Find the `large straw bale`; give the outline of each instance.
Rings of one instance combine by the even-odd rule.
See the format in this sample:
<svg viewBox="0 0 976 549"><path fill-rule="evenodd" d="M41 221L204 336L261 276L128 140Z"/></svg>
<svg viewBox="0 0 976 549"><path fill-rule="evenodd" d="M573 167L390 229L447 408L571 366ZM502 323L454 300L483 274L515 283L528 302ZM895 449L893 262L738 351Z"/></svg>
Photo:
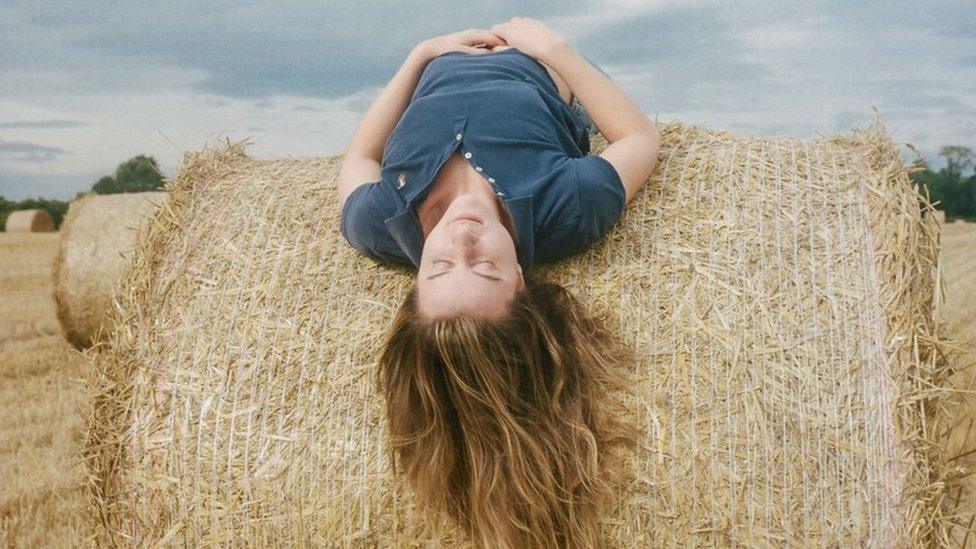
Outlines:
<svg viewBox="0 0 976 549"><path fill-rule="evenodd" d="M102 338L108 327L106 323L114 288L131 253L138 232L155 212L166 196L166 192L144 192L101 195L90 193L71 202L61 229L59 249L54 264L54 295L57 306L57 315L66 339L78 348L83 348Z"/></svg>
<svg viewBox="0 0 976 549"><path fill-rule="evenodd" d="M612 325L638 353L636 396L626 403L644 431L641 449L629 458L634 478L619 489L604 523L610 547L711 544L887 547L945 541L949 524L944 494L953 477L936 446L946 366L932 319L938 227L908 178L897 151L880 122L848 134L808 140L735 135L676 123L663 125L659 168L603 243L540 273L565 285ZM242 141L187 156L163 211L141 237L113 314L122 325L94 358L96 399L88 423L88 459L93 472L92 501L102 542L192 546L248 542L256 545L415 546L431 538L448 544L456 533L433 532L413 506L411 492L391 476L385 448L383 403L371 384L382 337L410 281L410 271L383 267L355 253L339 236L335 186L340 157L259 160L248 157Z"/></svg>
<svg viewBox="0 0 976 549"><path fill-rule="evenodd" d="M5 223L5 231L9 233L22 232L52 232L56 231L53 219L48 211L41 209L27 209L14 211L9 214Z"/></svg>

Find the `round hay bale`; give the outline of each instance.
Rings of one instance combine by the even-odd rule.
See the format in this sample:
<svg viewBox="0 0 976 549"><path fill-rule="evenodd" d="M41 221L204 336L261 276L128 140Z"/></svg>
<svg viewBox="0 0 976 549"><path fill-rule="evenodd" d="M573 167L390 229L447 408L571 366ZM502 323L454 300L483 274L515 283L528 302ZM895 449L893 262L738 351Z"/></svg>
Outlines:
<svg viewBox="0 0 976 549"><path fill-rule="evenodd" d="M56 231L53 219L47 210L40 209L15 210L9 214L6 220L5 227L5 231L9 233L22 232L52 232Z"/></svg>
<svg viewBox="0 0 976 549"><path fill-rule="evenodd" d="M638 452L627 458L633 481L620 485L605 514L605 538L609 547L709 545L912 546L939 543L951 525L946 508L952 478L935 441L946 425L940 406L947 368L932 309L937 279L938 225L919 210L920 197L883 126L814 140L747 136L673 123L663 126L659 166L611 233L597 247L543 269L542 276L563 284L596 314L602 315L637 354L635 395L625 402L644 433ZM383 398L374 391L373 377L385 330L411 281L411 271L380 266L350 248L340 237L335 184L341 157L254 160L238 142L186 157L166 206L140 238L111 315L120 325L93 357L95 399L87 424L87 460L93 476L91 504L102 543L126 545L445 546L459 541L457 531L436 531L414 507L411 492L389 471Z"/></svg>
<svg viewBox="0 0 976 549"><path fill-rule="evenodd" d="M104 327L114 288L121 274L122 268L130 255L138 231L155 212L166 196L166 192L146 192L104 195L90 193L71 202L60 232L59 250L54 263L54 295L57 307L57 314L66 339L79 349L87 347L98 340L99 330Z"/></svg>

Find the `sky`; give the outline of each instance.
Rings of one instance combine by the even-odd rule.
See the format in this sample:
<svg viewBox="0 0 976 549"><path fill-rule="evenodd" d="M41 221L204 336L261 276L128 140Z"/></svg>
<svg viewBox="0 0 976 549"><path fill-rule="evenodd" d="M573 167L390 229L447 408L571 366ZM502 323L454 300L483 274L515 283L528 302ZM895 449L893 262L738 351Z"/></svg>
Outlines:
<svg viewBox="0 0 976 549"><path fill-rule="evenodd" d="M0 4L0 194L11 200L38 197L67 200L138 153L153 156L168 176L174 175L184 155L224 139L250 138L249 155L262 158L341 155L365 111L401 65L410 49L424 39L472 27L488 29L517 15L537 19L607 71L615 83L657 123L678 121L741 133L810 138L849 131L872 122L875 108L908 162L916 157L904 143L912 144L936 168L942 164L937 151L946 144L976 148L976 2L962 1L664 1L489 1L474 3L411 1L145 2L3 0Z"/></svg>

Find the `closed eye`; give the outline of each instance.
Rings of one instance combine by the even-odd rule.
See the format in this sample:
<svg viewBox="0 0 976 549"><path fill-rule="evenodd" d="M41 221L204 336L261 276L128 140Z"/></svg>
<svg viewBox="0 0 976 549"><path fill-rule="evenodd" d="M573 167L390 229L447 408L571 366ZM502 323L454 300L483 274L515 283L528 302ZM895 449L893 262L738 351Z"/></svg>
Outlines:
<svg viewBox="0 0 976 549"><path fill-rule="evenodd" d="M447 268L453 267L453 263L447 260L440 259L432 262L432 265L444 264ZM492 267L497 268L497 267L491 260L487 260L476 261L475 265L486 264Z"/></svg>
<svg viewBox="0 0 976 549"><path fill-rule="evenodd" d="M450 272L450 268L454 264L446 260L434 260L433 265L441 263L447 264L449 267L442 270L427 277L426 280L430 280L446 274ZM484 273L474 271L474 274L480 277L497 282L502 282L504 279ZM477 264L486 263L497 269L497 266L492 262L488 260L483 260L475 263Z"/></svg>

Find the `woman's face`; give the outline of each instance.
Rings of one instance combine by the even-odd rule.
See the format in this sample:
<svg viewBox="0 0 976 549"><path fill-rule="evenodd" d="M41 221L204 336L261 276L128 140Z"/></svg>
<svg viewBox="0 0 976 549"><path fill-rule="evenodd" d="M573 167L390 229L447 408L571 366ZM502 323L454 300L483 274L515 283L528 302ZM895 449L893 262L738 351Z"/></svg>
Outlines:
<svg viewBox="0 0 976 549"><path fill-rule="evenodd" d="M500 220L500 213L495 205L473 194L464 194L455 198L425 239L418 274L418 304L420 314L429 319L448 318L463 314L495 319L504 316L516 291L525 286L512 236Z"/></svg>

